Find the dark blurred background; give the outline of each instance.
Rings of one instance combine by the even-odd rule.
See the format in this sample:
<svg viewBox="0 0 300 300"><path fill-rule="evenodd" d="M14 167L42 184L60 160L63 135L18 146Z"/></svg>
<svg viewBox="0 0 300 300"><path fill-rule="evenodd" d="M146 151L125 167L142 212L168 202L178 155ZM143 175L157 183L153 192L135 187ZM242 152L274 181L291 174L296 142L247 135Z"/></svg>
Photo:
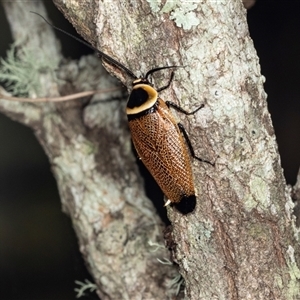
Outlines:
<svg viewBox="0 0 300 300"><path fill-rule="evenodd" d="M77 247L77 243L70 220L62 211L55 181L50 171L49 163L31 130L15 122L0 114L0 300L24 300L28 299L59 300L75 299L75 280L83 281L89 277ZM258 0L254 7L248 11L248 21L250 30L260 61L262 73L267 79L265 89L268 95L268 104L274 125L286 179L289 184L294 184L300 162L300 85L297 81L300 77L300 1L268 1ZM66 36L58 35L61 40L65 56L75 59L91 51L80 44L69 40L64 43ZM1 33L0 56L5 57L8 47L12 40L2 7L0 5L0 27ZM45 1L49 11L48 15L54 24L73 34L76 34L71 26L56 9L51 1ZM91 293L80 299L98 299Z"/></svg>

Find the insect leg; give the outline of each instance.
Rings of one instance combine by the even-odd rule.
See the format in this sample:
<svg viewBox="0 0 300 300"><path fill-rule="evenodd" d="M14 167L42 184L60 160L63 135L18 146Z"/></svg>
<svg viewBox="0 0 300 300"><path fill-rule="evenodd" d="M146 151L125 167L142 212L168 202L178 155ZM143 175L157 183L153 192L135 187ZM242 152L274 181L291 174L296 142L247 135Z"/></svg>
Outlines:
<svg viewBox="0 0 300 300"><path fill-rule="evenodd" d="M174 77L174 72L172 71L169 82L168 83L168 84L158 89L157 88L157 92L159 92L163 90L168 88L170 85Z"/></svg>
<svg viewBox="0 0 300 300"><path fill-rule="evenodd" d="M214 166L214 164L206 160L200 158L196 156L193 148L187 133L184 127L181 123L179 123L177 124L185 139L189 149L192 157L202 162L208 163L213 166Z"/></svg>
<svg viewBox="0 0 300 300"><path fill-rule="evenodd" d="M195 110L191 112L188 112L186 111L176 104L172 102L168 101L165 102L168 107L171 107L180 112L185 114L186 115L191 115L195 113L199 110L204 107L204 104L203 104Z"/></svg>
<svg viewBox="0 0 300 300"><path fill-rule="evenodd" d="M150 75L158 71L166 69L173 68L184 67L182 66L167 66L163 67L158 67L150 70L146 73L145 78L146 79L148 79L149 75Z"/></svg>

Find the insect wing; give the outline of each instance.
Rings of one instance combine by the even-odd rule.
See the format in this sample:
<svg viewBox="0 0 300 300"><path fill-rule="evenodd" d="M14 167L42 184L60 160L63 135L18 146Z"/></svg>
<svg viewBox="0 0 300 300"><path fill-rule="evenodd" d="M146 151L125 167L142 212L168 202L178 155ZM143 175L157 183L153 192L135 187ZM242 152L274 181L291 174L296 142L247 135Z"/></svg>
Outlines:
<svg viewBox="0 0 300 300"><path fill-rule="evenodd" d="M180 202L183 196L195 195L194 186L190 160L186 143L184 141L177 124L169 109L163 101L159 99L157 109L154 113L146 114L139 118L130 121L129 124L135 149L146 167L150 172L164 193L167 198L174 202Z"/></svg>

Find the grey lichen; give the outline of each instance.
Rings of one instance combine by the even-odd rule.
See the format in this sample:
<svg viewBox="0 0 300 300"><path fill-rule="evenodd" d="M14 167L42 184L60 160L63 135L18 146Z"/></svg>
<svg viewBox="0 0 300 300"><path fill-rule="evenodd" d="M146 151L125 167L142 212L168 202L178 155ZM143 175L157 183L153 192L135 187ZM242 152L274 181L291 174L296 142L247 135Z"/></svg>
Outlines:
<svg viewBox="0 0 300 300"><path fill-rule="evenodd" d="M294 255L295 250L290 244L288 247L287 254L289 258L288 265L288 269L290 277L290 280L288 286L288 291L286 300L287 299L296 299L296 298L299 294L299 284L298 284L300 277L300 271L296 262L295 256Z"/></svg>
<svg viewBox="0 0 300 300"><path fill-rule="evenodd" d="M77 294L76 293L76 298L78 298L82 297L86 295L86 291L93 292L97 290L97 286L96 284L91 282L87 279L83 282L79 281L75 281L75 284L79 285L77 286L79 287L74 289L74 290Z"/></svg>
<svg viewBox="0 0 300 300"><path fill-rule="evenodd" d="M36 55L36 50L30 50L27 48L17 49L15 45L12 45L10 49L7 52L7 59L0 58L0 80L4 82L6 89L15 95L22 96L26 96L30 93L39 94L40 88L40 77L41 73L50 73L55 79L55 71L58 65L58 60L49 58L47 60L44 56Z"/></svg>
<svg viewBox="0 0 300 300"><path fill-rule="evenodd" d="M161 5L161 1L153 0L147 0L153 12L160 12L161 14L166 13L170 13L170 19L175 21L176 25L183 28L185 30L191 30L192 26L196 26L200 24L200 20L199 19L194 11L198 6L197 2L193 1L168 0L166 2L162 8Z"/></svg>

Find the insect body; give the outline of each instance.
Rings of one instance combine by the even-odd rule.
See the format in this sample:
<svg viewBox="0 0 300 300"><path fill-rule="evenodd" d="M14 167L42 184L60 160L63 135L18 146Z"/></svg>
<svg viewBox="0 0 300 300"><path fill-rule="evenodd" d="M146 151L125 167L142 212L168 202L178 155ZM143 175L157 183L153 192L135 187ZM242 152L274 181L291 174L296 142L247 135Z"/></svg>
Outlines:
<svg viewBox="0 0 300 300"><path fill-rule="evenodd" d="M181 212L185 214L192 212L196 204L196 200L194 184L188 147L192 156L195 156L187 135L182 125L176 122L169 108L170 106L188 115L194 113L199 110L202 106L193 112L188 113L176 105L170 102L164 102L158 95L158 93L169 86L174 75L173 71L169 84L159 89L155 89L148 80L149 75L159 70L171 68L176 68L176 66L161 67L150 70L144 77L138 78L126 67L106 54L93 47L87 43L74 37L77 40L93 49L107 62L124 71L134 79L131 93L128 100L126 110L133 143L140 158L146 167L150 172L168 199L165 206L171 203ZM61 31L70 36L68 33L50 24L45 18L41 16L47 23L55 29Z"/></svg>
<svg viewBox="0 0 300 300"><path fill-rule="evenodd" d="M184 214L194 211L196 203L195 191L192 173L190 158L186 142L184 140L180 128L172 115L168 106L162 99L158 97L158 93L146 79L138 79L133 82L133 88L127 103L126 111L132 138L134 145L139 157L150 172L168 199L168 203L174 203L177 209Z"/></svg>

